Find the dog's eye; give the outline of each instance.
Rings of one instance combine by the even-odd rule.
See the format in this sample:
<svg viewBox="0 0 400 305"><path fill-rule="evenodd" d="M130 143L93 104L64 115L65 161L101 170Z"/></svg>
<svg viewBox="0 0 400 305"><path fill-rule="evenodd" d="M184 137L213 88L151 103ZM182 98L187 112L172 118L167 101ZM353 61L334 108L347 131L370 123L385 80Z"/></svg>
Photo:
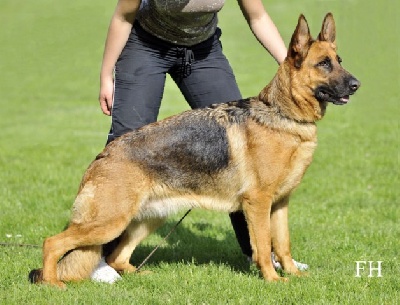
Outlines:
<svg viewBox="0 0 400 305"><path fill-rule="evenodd" d="M331 67L331 62L329 58L325 58L325 59L318 63L318 66L329 68Z"/></svg>
<svg viewBox="0 0 400 305"><path fill-rule="evenodd" d="M331 72L333 69L332 63L330 58L328 57L327 57L321 61L318 63L317 63L316 67L319 67L326 71Z"/></svg>

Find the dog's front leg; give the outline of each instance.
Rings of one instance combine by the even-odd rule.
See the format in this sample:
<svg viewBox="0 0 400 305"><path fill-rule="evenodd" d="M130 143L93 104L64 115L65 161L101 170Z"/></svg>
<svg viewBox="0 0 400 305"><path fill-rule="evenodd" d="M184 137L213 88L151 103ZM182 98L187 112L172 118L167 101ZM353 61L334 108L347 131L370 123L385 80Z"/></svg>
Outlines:
<svg viewBox="0 0 400 305"><path fill-rule="evenodd" d="M266 281L276 281L282 279L277 273L274 268L271 259L271 245L270 222L271 203L272 203L271 197L261 192L253 192L249 196L245 196L243 204L243 210L247 220L251 244L253 252L253 260L257 265Z"/></svg>
<svg viewBox="0 0 400 305"><path fill-rule="evenodd" d="M300 275L300 272L294 263L292 259L290 248L290 239L288 221L288 210L289 196L287 196L278 202L273 205L271 211L271 229L272 243L276 259L278 261L282 264L283 270L287 273L291 274Z"/></svg>

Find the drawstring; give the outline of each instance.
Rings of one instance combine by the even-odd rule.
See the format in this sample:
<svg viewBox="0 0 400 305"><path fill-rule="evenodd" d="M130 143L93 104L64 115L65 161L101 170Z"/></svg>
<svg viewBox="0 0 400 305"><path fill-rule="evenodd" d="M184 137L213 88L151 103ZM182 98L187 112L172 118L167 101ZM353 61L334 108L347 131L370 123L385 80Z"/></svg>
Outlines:
<svg viewBox="0 0 400 305"><path fill-rule="evenodd" d="M183 48L177 48L178 53L181 57L182 55L182 62L180 68L180 73L182 78L184 78L190 75L191 73L191 67L192 63L194 60L194 54L192 50L191 49Z"/></svg>

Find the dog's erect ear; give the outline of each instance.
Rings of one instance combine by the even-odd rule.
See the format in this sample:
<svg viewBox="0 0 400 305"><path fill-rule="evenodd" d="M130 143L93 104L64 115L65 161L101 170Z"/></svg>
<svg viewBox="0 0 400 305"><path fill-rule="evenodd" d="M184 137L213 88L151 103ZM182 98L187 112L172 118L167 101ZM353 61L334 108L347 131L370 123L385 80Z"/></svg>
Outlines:
<svg viewBox="0 0 400 305"><path fill-rule="evenodd" d="M292 36L290 44L288 50L288 58L294 59L294 65L298 68L300 67L302 62L306 56L309 48L313 39L312 39L308 25L304 15L300 15L296 29Z"/></svg>
<svg viewBox="0 0 400 305"><path fill-rule="evenodd" d="M322 26L321 31L318 36L318 40L322 41L326 41L336 45L336 31L335 22L332 14L328 13L325 17Z"/></svg>

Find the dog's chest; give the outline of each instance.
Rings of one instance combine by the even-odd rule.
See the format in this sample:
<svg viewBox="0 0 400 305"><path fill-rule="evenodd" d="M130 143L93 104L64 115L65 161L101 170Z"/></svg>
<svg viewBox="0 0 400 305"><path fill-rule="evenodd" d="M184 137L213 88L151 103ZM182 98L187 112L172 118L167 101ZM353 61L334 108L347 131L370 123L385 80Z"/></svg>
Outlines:
<svg viewBox="0 0 400 305"><path fill-rule="evenodd" d="M316 142L304 142L299 145L290 156L286 167L282 169L282 175L278 186L275 191L274 196L275 200L279 199L290 194L299 184L306 171L312 160L313 154L316 147Z"/></svg>

